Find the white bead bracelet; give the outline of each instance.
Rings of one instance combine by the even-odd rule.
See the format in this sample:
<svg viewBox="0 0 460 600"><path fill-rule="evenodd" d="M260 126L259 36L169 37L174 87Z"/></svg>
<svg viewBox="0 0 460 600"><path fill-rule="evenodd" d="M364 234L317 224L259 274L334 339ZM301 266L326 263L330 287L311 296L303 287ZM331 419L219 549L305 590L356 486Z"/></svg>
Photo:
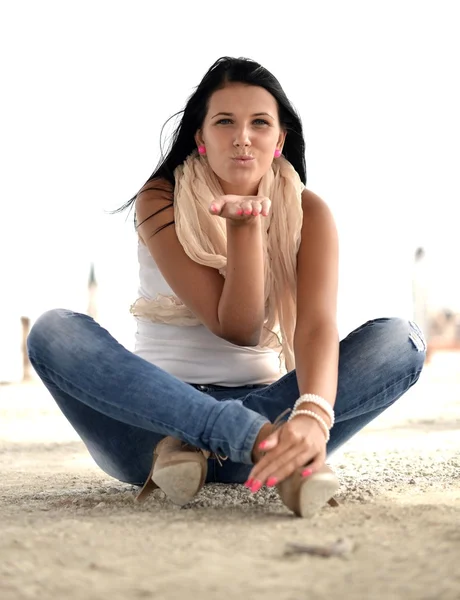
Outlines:
<svg viewBox="0 0 460 600"><path fill-rule="evenodd" d="M330 404L322 397L318 395L314 394L303 394L295 403L291 412L295 412L298 406L305 403L308 403L316 405L324 411L328 416L331 423L329 429L333 427L335 420L335 416L334 411Z"/></svg>

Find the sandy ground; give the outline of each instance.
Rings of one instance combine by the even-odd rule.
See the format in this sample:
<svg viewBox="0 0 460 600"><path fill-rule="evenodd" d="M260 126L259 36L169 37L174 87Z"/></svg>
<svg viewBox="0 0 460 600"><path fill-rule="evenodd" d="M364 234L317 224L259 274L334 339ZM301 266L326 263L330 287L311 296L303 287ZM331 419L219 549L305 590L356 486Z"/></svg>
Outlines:
<svg viewBox="0 0 460 600"><path fill-rule="evenodd" d="M193 504L181 509L171 506L159 490L143 506L133 503L133 489L100 473L46 391L38 384L0 386L0 600L58 599L241 599L313 600L331 598L385 600L397 599L438 600L460 600L460 355L436 355L419 382L402 400L359 434L329 460L342 482L338 508L327 507L311 521L294 518L280 503L274 491L265 491L253 496L241 486L207 485ZM290 543L327 545L343 537L350 551L339 557L284 554Z"/></svg>

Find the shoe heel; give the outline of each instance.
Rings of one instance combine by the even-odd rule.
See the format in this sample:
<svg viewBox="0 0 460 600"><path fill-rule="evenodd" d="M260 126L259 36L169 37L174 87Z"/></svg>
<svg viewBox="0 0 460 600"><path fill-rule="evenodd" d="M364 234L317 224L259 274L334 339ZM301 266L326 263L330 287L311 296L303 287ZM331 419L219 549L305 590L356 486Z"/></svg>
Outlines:
<svg viewBox="0 0 460 600"><path fill-rule="evenodd" d="M326 465L320 470L315 472L311 475L307 477L302 477L300 470L295 472L289 477L281 482L276 486L283 504L298 516L305 518L311 517L328 502L332 502L337 504L333 499L334 494L338 491L340 484L335 474Z"/></svg>
<svg viewBox="0 0 460 600"><path fill-rule="evenodd" d="M200 490L203 484L203 469L199 463L187 462L183 463L164 467L155 471L152 477L153 482L164 492L173 503L182 506L190 502Z"/></svg>
<svg viewBox="0 0 460 600"><path fill-rule="evenodd" d="M152 477L154 469L154 465L153 463L150 472L143 486L135 498L135 502L144 502L149 495L156 489L159 487L153 482Z"/></svg>
<svg viewBox="0 0 460 600"><path fill-rule="evenodd" d="M319 472L312 475L304 480L301 484L299 492L299 516L306 518L312 517L327 503L331 500L340 487L337 477L331 472L327 472L323 473Z"/></svg>

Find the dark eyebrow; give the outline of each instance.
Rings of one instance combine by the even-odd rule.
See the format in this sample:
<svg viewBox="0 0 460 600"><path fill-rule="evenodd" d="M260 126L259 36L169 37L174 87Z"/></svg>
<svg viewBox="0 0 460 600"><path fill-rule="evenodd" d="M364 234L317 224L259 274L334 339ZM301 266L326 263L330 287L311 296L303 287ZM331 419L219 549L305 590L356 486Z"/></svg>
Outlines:
<svg viewBox="0 0 460 600"><path fill-rule="evenodd" d="M251 116L267 116L273 119L275 118L273 117L268 113L266 112L261 112L259 113L255 113Z"/></svg>
<svg viewBox="0 0 460 600"><path fill-rule="evenodd" d="M211 117L212 119L220 115L232 117L234 116L234 114L229 112L220 112ZM252 115L250 115L254 117L259 116L267 116L273 119L274 119L269 113L263 112L258 112L260 113L255 113Z"/></svg>

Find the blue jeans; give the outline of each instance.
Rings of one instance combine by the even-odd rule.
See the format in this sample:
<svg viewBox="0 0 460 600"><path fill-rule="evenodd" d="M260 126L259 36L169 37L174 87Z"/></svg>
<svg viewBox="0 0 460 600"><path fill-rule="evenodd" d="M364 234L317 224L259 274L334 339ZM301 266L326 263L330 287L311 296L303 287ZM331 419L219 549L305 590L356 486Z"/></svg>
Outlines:
<svg viewBox="0 0 460 600"><path fill-rule="evenodd" d="M28 350L31 363L63 413L80 436L96 463L108 474L121 481L137 485L143 484L150 471L154 446L166 435L174 436L194 446L228 457L221 465L215 460L209 460L208 482L239 483L245 482L252 467L251 453L257 436L262 426L293 405L299 394L295 371L290 372L271 385L234 388L223 388L215 386L194 386L179 380L124 348L103 328L88 316L61 309L48 311L35 322L28 339ZM418 380L425 358L425 345L421 332L415 324L401 319L378 319L361 326L340 342L338 390L335 406L336 420L327 449L329 455L399 398Z"/></svg>

